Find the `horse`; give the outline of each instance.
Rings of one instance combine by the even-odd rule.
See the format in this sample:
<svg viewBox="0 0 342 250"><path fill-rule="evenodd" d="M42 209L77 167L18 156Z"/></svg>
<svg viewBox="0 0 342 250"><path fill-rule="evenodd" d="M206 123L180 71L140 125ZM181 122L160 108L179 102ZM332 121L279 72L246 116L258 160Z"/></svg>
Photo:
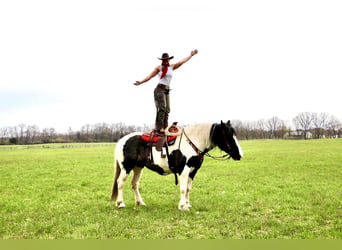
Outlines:
<svg viewBox="0 0 342 250"><path fill-rule="evenodd" d="M135 196L135 204L138 206L146 206L139 192L139 182L144 167L156 172L161 175L175 174L176 183L179 175L180 189L180 200L178 205L178 209L188 211L191 206L189 196L194 178L201 166L205 155L210 156L208 152L216 147L225 152L227 157L238 161L243 157L243 153L236 137L236 133L230 122L225 122L211 124L207 123L190 125L180 129L176 135L172 145L163 144L166 146L166 156L150 143L142 139L143 132L135 132L122 137L118 142L115 151L114 180L111 199L116 202L116 207L124 209L125 205L123 198L123 188L129 174L133 169L133 175L131 183Z"/></svg>

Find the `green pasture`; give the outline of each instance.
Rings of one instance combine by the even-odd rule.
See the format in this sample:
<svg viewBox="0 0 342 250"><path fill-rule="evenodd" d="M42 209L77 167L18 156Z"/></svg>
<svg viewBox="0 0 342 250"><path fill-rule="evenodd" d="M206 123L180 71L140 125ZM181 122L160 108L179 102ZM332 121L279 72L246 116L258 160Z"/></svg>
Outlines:
<svg viewBox="0 0 342 250"><path fill-rule="evenodd" d="M342 139L298 141L272 140L240 141L245 157L239 162L230 161L222 162L206 158L194 181L191 197L192 209L188 212L180 212L177 208L179 197L179 186L174 186L174 176L161 176L146 169L141 180L141 193L147 207L135 207L133 194L128 180L125 187L125 198L126 208L118 210L110 200L113 177L113 158L115 146L78 148L47 148L0 150L0 239L194 239L342 239ZM218 150L212 154L220 155Z"/></svg>

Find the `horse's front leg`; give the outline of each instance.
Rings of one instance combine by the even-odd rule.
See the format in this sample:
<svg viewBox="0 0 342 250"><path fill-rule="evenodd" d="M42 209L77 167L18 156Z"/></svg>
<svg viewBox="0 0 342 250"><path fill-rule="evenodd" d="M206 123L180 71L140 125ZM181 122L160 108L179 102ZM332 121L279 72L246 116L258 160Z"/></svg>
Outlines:
<svg viewBox="0 0 342 250"><path fill-rule="evenodd" d="M190 170L190 168L186 165L180 175L180 201L178 207L179 210L183 210L187 211L189 210L189 206L187 203L187 198L188 182Z"/></svg>
<svg viewBox="0 0 342 250"><path fill-rule="evenodd" d="M192 186L192 182L193 182L192 178L189 177L188 179L187 186L186 199L186 203L189 208L191 207L190 202L190 193Z"/></svg>
<svg viewBox="0 0 342 250"><path fill-rule="evenodd" d="M133 191L134 189L135 198L135 202L137 206L144 206L146 205L143 201L139 191L139 183L142 173L143 169L139 167L135 167L133 170L134 174L131 182L132 186Z"/></svg>

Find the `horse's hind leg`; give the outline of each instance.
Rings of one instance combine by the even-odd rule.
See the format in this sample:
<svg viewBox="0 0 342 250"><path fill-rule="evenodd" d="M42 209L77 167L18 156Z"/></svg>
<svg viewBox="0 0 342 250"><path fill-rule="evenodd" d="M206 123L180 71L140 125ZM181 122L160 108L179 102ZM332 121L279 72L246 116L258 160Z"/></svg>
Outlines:
<svg viewBox="0 0 342 250"><path fill-rule="evenodd" d="M136 166L133 170L134 174L131 182L132 186L133 191L134 189L135 198L135 202L137 206L141 205L144 206L146 205L143 201L139 191L139 183L142 173L143 168L137 167Z"/></svg>
<svg viewBox="0 0 342 250"><path fill-rule="evenodd" d="M124 169L120 172L120 174L117 181L117 193L116 206L119 208L124 208L125 206L125 204L123 200L123 188L128 176L128 175Z"/></svg>

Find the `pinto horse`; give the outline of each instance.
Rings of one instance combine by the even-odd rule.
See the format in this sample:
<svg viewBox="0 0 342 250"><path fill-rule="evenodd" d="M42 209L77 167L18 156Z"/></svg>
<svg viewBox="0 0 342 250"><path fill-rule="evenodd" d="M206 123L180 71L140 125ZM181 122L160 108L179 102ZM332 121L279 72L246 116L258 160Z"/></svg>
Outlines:
<svg viewBox="0 0 342 250"><path fill-rule="evenodd" d="M203 161L204 155L208 155L208 152L217 146L234 160L240 160L243 156L242 150L238 143L234 129L229 121L225 123L221 121L221 123L216 124L198 124L188 126L180 130L174 142L171 146L167 146L167 157L153 147L150 142L146 142L142 138L143 133L137 132L129 134L120 139L116 147L115 154L115 160L114 181L111 199L115 201L118 208L126 207L123 198L123 188L129 174L133 169L132 187L134 191L136 205L146 205L143 201L139 191L139 181L141 177L143 168L146 167L162 175L174 174L176 178L176 185L178 174L180 181L180 199L178 207L179 210L187 210L191 207L189 198L189 194L191 189L193 180Z"/></svg>

